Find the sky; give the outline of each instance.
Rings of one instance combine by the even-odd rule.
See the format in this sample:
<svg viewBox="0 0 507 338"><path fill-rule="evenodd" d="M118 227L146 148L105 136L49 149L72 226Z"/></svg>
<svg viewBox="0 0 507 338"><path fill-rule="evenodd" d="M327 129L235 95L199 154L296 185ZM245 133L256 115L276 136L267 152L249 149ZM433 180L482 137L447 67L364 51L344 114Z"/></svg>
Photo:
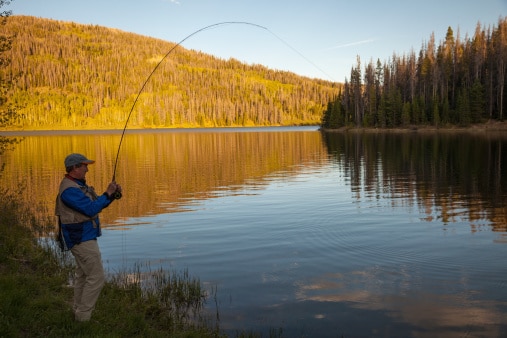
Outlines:
<svg viewBox="0 0 507 338"><path fill-rule="evenodd" d="M479 22L485 28L497 26L498 20L507 17L507 0L344 0L110 0L14 0L5 9L12 10L12 15L25 15L71 22L104 26L177 43L184 40L181 46L225 59L233 58L248 64L260 64L272 69L294 72L299 75L339 82L349 79L351 68L357 65L357 56L361 61L362 67L371 61L387 62L393 54L400 56L414 50L417 54L433 33L437 42L444 40L448 27L453 29L455 37L472 37ZM223 22L248 22L240 23L215 25Z"/></svg>

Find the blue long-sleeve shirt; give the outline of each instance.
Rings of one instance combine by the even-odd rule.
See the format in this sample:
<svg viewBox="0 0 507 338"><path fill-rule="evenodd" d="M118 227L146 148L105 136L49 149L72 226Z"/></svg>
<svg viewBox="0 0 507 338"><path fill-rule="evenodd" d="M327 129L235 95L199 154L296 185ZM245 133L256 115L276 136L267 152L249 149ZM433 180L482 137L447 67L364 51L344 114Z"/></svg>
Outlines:
<svg viewBox="0 0 507 338"><path fill-rule="evenodd" d="M93 201L80 190L81 189L71 187L64 190L61 196L62 201L69 207L89 217L91 217L99 213L105 208L111 204L111 200L104 194L100 195L97 200ZM84 185L81 182L76 180L77 184Z"/></svg>
<svg viewBox="0 0 507 338"><path fill-rule="evenodd" d="M105 193L97 197L97 199L93 200L84 193L80 188L70 187L63 191L60 195L62 202L68 207L88 217L92 217L98 214L105 208L111 204L112 200L111 201ZM87 221L79 223L69 224L61 223L64 240L67 248L70 249L75 245L86 241L93 240L101 236L101 230L98 216L92 221ZM78 180L73 181L82 186L85 186L85 182Z"/></svg>

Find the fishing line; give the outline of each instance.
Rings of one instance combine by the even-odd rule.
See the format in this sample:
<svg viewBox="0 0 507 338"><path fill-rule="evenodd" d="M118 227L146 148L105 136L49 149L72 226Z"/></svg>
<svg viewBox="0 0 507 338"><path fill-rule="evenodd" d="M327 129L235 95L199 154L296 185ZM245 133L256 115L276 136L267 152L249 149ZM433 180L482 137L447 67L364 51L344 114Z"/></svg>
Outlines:
<svg viewBox="0 0 507 338"><path fill-rule="evenodd" d="M284 44L303 58L317 69L328 77L332 78L310 60L280 37L271 31L266 27L253 23L241 21L227 21L213 24L206 26L195 31L184 38L170 49L156 65L141 87L133 103L128 115L120 138L113 170L112 181L115 181L118 162L121 147L128 124L135 106L141 94L152 76L165 59L179 46L188 39L197 34L203 31L220 26L225 25L237 24L244 25L248 25L265 30L271 34ZM116 192L113 198L119 199L122 197L121 192Z"/></svg>
<svg viewBox="0 0 507 338"><path fill-rule="evenodd" d="M220 22L206 26L195 31L184 38L172 47L162 58L156 65L143 83L133 103L129 112L122 131L118 147L114 164L112 179L113 183L116 179L116 172L118 164L119 156L122 144L127 127L135 106L148 82L162 63L175 49L188 39L197 34L206 30L225 25L247 25L262 29L268 32L303 58L321 72L331 79L333 78L327 74L310 60L280 37L272 32L268 28L254 23L239 21L229 21L225 22ZM123 264L126 264L126 259L125 255L126 249L126 234L124 230L122 233L122 248ZM116 199L120 199L122 196L121 192L117 191L112 195Z"/></svg>
<svg viewBox="0 0 507 338"><path fill-rule="evenodd" d="M334 81L332 76L327 73L319 67L313 62L300 52L292 46L287 42L273 32L268 29L269 33L271 34L288 47L296 53L313 66L332 81Z"/></svg>
<svg viewBox="0 0 507 338"><path fill-rule="evenodd" d="M122 143L127 126L135 106L142 92L146 86L151 77L166 58L179 46L188 39L197 34L201 32L218 26L232 24L242 24L254 26L262 29L269 30L265 27L253 23L245 22L219 22L199 29L187 36L171 48L162 58L156 65L143 84L136 97L131 108L126 120L125 125L122 132L116 156L113 172L112 181L115 181L117 165L118 163L119 155ZM121 193L117 192L114 197L117 199L121 198Z"/></svg>

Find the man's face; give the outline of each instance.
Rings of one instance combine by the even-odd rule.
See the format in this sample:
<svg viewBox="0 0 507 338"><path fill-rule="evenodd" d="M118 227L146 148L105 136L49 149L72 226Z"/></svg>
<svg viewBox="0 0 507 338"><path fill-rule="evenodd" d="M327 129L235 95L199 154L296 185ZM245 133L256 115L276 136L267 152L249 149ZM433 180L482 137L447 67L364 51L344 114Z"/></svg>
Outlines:
<svg viewBox="0 0 507 338"><path fill-rule="evenodd" d="M81 164L76 166L75 166L69 174L72 177L78 179L85 179L85 176L88 171L88 164Z"/></svg>

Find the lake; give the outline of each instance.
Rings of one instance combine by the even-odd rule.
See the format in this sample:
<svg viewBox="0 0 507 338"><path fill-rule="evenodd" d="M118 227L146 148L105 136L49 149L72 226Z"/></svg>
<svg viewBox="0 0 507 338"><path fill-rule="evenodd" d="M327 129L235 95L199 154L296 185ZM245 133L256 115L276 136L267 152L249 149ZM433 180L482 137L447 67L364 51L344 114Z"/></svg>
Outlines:
<svg viewBox="0 0 507 338"><path fill-rule="evenodd" d="M507 337L507 137L502 134L454 132L396 133L322 133L315 127L288 128L196 129L127 131L119 152L116 179L124 188L123 198L101 213L104 230L99 242L106 268L112 273L139 265L149 268L182 271L199 278L206 289L216 288L216 300L209 299L207 306L211 314L218 308L221 328L233 337L238 329L259 332L267 336L272 329L286 337ZM80 152L95 160L86 178L100 192L112 178L121 131L80 132L18 133L19 144L0 157L4 169L0 181L3 186L22 190L38 215L52 214L58 186L64 174L63 160L68 153Z"/></svg>

